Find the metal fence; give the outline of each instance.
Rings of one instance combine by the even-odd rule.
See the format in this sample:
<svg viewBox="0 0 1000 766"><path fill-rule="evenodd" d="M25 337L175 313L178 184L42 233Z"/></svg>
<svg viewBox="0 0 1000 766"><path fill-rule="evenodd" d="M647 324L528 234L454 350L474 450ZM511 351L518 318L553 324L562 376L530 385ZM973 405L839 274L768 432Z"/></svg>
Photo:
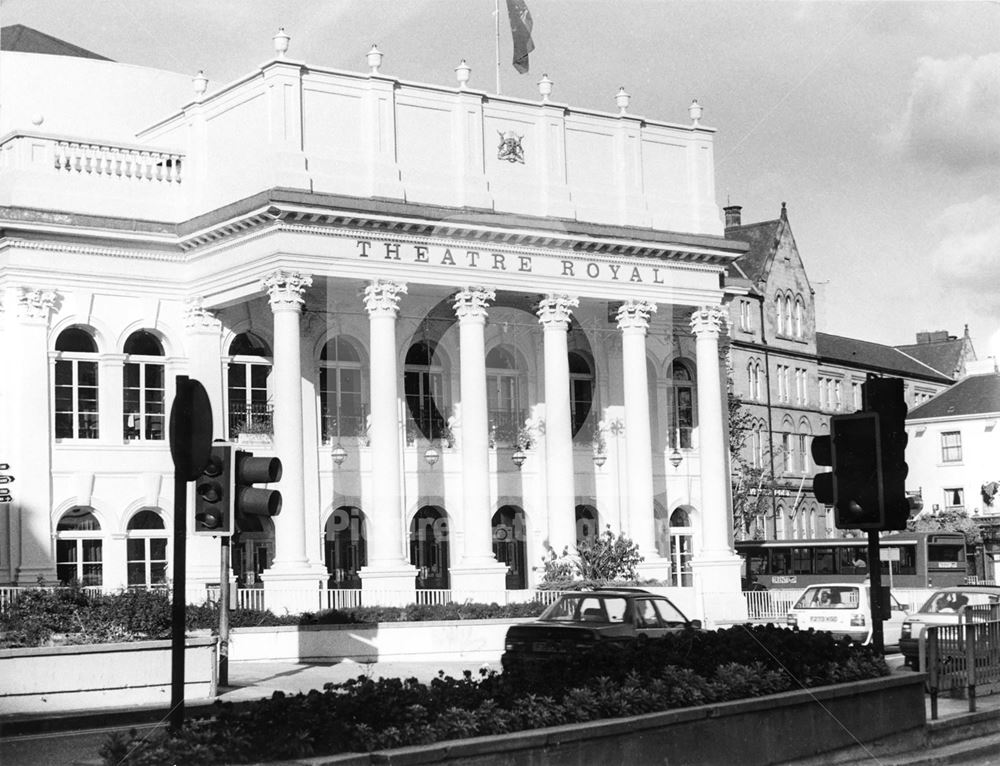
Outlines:
<svg viewBox="0 0 1000 766"><path fill-rule="evenodd" d="M974 612L963 614L960 623L953 625L929 626L920 640L920 666L929 673L928 684L931 701L931 718L937 719L938 695L944 693L952 697L967 698L970 712L976 712L976 697L1000 691L1000 621L993 609L989 619L983 619L984 614Z"/></svg>

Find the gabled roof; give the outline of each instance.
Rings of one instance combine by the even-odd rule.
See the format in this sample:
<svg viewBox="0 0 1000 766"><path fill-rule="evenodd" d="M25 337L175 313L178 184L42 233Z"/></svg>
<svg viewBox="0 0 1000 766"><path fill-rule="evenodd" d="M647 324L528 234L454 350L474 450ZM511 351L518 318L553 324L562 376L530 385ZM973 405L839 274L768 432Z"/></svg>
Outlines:
<svg viewBox="0 0 1000 766"><path fill-rule="evenodd" d="M819 332L816 332L817 355L821 363L833 363L874 372L895 374L904 377L918 378L939 383L951 383L953 379L891 346Z"/></svg>
<svg viewBox="0 0 1000 766"><path fill-rule="evenodd" d="M769 260L777 245L781 219L725 228L725 238L747 242L749 246L747 253L730 265L727 275L731 277L744 276L756 285L766 278L766 270Z"/></svg>
<svg viewBox="0 0 1000 766"><path fill-rule="evenodd" d="M908 413L907 420L983 415L1000 413L1000 374L990 373L981 375L970 375Z"/></svg>
<svg viewBox="0 0 1000 766"><path fill-rule="evenodd" d="M23 25L17 24L4 27L0 30L0 49L7 51L67 56L100 60L111 61L110 59Z"/></svg>
<svg viewBox="0 0 1000 766"><path fill-rule="evenodd" d="M942 340L932 341L926 341L921 343L896 346L897 349L932 367L941 373L956 378L964 372L965 351L968 347L974 360L975 355L971 348L971 343L966 329L966 336L957 338L952 336Z"/></svg>

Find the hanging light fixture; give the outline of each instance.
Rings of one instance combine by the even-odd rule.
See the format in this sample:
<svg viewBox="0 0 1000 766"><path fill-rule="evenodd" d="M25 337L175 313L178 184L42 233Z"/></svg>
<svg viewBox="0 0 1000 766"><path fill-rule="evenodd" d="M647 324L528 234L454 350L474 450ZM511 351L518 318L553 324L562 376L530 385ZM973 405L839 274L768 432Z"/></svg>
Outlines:
<svg viewBox="0 0 1000 766"><path fill-rule="evenodd" d="M676 447L675 447L671 453L669 459L669 461L674 468L677 468L683 460L683 456Z"/></svg>
<svg viewBox="0 0 1000 766"><path fill-rule="evenodd" d="M526 453L519 447L518 447L512 455L511 459L519 470L520 470L527 457Z"/></svg>
<svg viewBox="0 0 1000 766"><path fill-rule="evenodd" d="M432 467L437 463L440 458L440 452L432 446L426 450L424 454L424 458L428 465Z"/></svg>
<svg viewBox="0 0 1000 766"><path fill-rule="evenodd" d="M598 468L604 465L608 457L603 453L595 453L593 456L593 461Z"/></svg>
<svg viewBox="0 0 1000 766"><path fill-rule="evenodd" d="M348 454L346 450L338 440L338 441L331 450L331 457L334 463L339 466L345 461L348 456Z"/></svg>

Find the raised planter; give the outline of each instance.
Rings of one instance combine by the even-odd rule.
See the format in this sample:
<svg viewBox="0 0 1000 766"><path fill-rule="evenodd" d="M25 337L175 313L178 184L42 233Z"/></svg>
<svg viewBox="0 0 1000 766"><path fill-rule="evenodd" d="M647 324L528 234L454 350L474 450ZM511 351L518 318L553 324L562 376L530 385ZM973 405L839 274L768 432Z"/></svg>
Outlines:
<svg viewBox="0 0 1000 766"><path fill-rule="evenodd" d="M866 763L874 751L883 754L919 747L925 740L924 674L907 674L699 707L493 736L358 754L348 754L280 762L286 764L325 766L415 766L419 764L453 764L457 766L533 766L544 763L585 763L630 764L661 763L707 766L729 763L751 766L783 763L823 756L846 764L852 748Z"/></svg>
<svg viewBox="0 0 1000 766"><path fill-rule="evenodd" d="M506 632L510 625L530 621L535 618L431 621L366 624L289 626L233 629L230 634L229 657L231 661L265 660L302 662L351 660L357 662L466 660L472 662L498 662L503 651Z"/></svg>
<svg viewBox="0 0 1000 766"><path fill-rule="evenodd" d="M101 707L125 707L145 705L169 705L171 698L171 642L162 640L111 644L29 648L0 650L0 713L9 714L60 712ZM185 700L201 700L215 697L217 690L216 655L218 641L214 638L188 638L185 650Z"/></svg>

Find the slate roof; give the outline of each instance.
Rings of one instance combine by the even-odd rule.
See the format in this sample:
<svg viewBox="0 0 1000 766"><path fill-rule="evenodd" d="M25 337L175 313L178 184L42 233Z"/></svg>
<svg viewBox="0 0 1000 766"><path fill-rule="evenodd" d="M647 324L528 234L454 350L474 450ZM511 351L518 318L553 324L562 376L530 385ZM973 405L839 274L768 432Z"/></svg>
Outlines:
<svg viewBox="0 0 1000 766"><path fill-rule="evenodd" d="M772 221L768 221L726 228L725 237L729 239L747 242L749 246L748 252L728 267L728 276L733 277L743 276L756 284L766 278L765 272L769 259L777 244L779 228L782 222L779 218Z"/></svg>
<svg viewBox="0 0 1000 766"><path fill-rule="evenodd" d="M908 420L993 414L1000 413L1000 374L990 373L979 375L969 375L928 401L910 411L907 416Z"/></svg>
<svg viewBox="0 0 1000 766"><path fill-rule="evenodd" d="M816 332L817 357L821 363L834 363L858 369L890 374L942 383L951 383L953 378L915 359L892 346L819 332Z"/></svg>
<svg viewBox="0 0 1000 766"><path fill-rule="evenodd" d="M961 370L962 355L966 340L965 338L956 338L948 340L896 346L897 349L934 368L943 374L955 377Z"/></svg>
<svg viewBox="0 0 1000 766"><path fill-rule="evenodd" d="M0 49L7 51L67 56L108 61L113 60L106 57L87 50L46 34L27 26L17 24L4 27L0 30Z"/></svg>

